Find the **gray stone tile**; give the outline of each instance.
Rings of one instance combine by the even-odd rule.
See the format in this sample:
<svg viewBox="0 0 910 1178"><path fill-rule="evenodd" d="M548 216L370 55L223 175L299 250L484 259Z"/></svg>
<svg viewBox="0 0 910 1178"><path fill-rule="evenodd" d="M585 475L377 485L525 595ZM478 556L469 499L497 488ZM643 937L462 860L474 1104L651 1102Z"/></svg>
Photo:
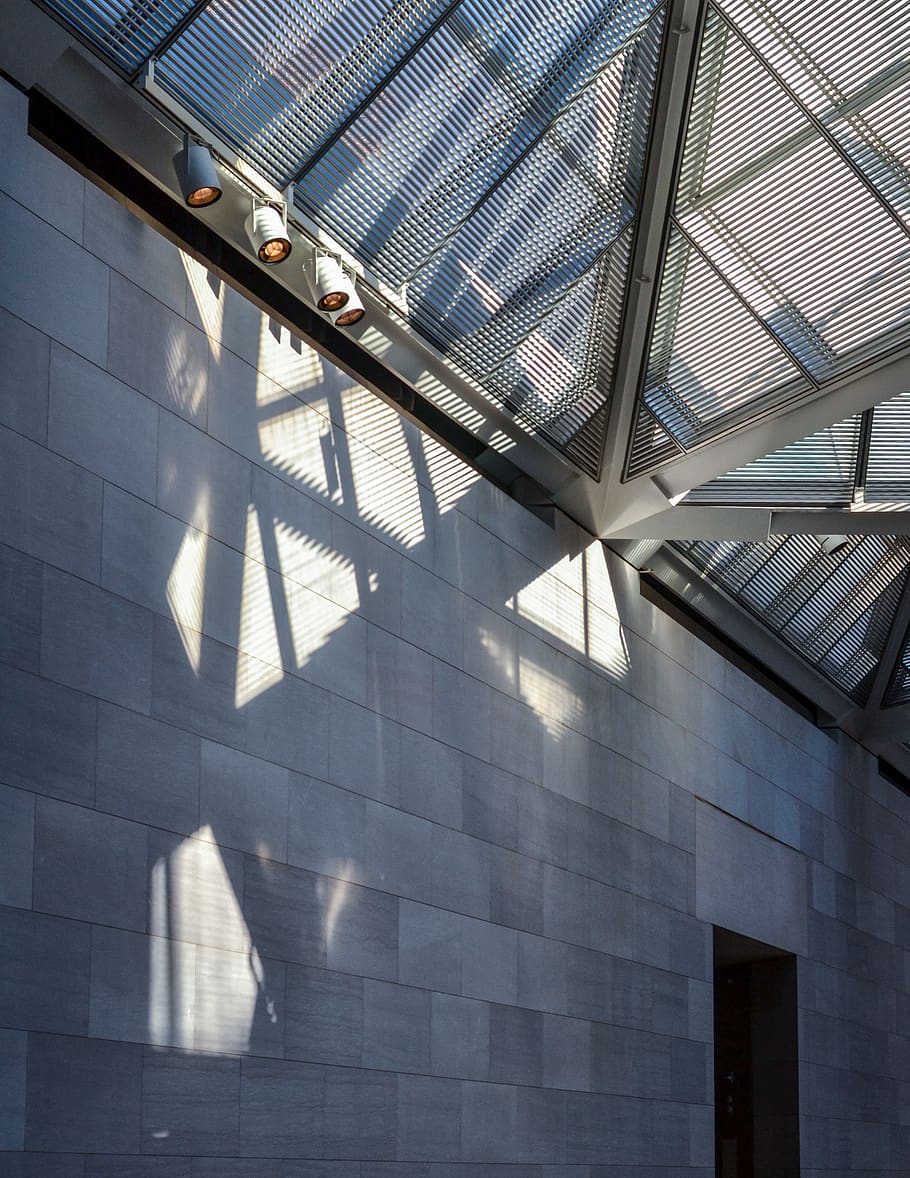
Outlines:
<svg viewBox="0 0 910 1178"><path fill-rule="evenodd" d="M612 1009L613 959L604 954L570 945L567 949L567 1013L572 1016L607 1022L611 1021Z"/></svg>
<svg viewBox="0 0 910 1178"><path fill-rule="evenodd" d="M160 414L157 481L157 504L160 508L241 552L246 550L248 509L251 499L250 462L173 414L162 410Z"/></svg>
<svg viewBox="0 0 910 1178"><path fill-rule="evenodd" d="M261 858L283 861L287 860L287 835L290 773L287 769L227 747L204 740L201 747L200 790L200 811L211 826L217 843L253 853Z"/></svg>
<svg viewBox="0 0 910 1178"><path fill-rule="evenodd" d="M22 1151L24 1143L26 1102L27 1035L24 1031L0 1030L0 1151Z"/></svg>
<svg viewBox="0 0 910 1178"><path fill-rule="evenodd" d="M145 1157L134 1155L90 1155L85 1158L84 1178L193 1178L193 1160L189 1158L169 1157Z"/></svg>
<svg viewBox="0 0 910 1178"><path fill-rule="evenodd" d="M532 707L501 692L495 691L491 693L491 717L492 731L491 758L494 764L513 772L527 780L540 783L543 772L542 727L538 713Z"/></svg>
<svg viewBox="0 0 910 1178"><path fill-rule="evenodd" d="M139 1151L141 1071L141 1046L81 1038L33 1034L29 1038L25 1150L57 1152L96 1153L135 1153Z"/></svg>
<svg viewBox="0 0 910 1178"><path fill-rule="evenodd" d="M399 906L399 979L402 983L454 994L461 993L462 922L459 915L423 904L402 900Z"/></svg>
<svg viewBox="0 0 910 1178"><path fill-rule="evenodd" d="M156 484L158 411L152 402L115 378L66 348L51 344L48 415L48 447L94 473L150 502L154 500Z"/></svg>
<svg viewBox="0 0 910 1178"><path fill-rule="evenodd" d="M447 664L436 660L433 669L433 736L455 748L486 761L491 761L492 692L488 686Z"/></svg>
<svg viewBox="0 0 910 1178"><path fill-rule="evenodd" d="M517 933L511 929L469 918L465 920L462 929L462 992L464 996L478 998L493 1002L517 1003Z"/></svg>
<svg viewBox="0 0 910 1178"><path fill-rule="evenodd" d="M560 1014L566 1011L566 967L567 947L564 942L519 932L518 941L518 1001L521 1006Z"/></svg>
<svg viewBox="0 0 910 1178"><path fill-rule="evenodd" d="M430 733L432 729L432 676L433 658L423 650L401 639L395 634L370 624L367 628L366 703L367 707L422 733ZM454 755L456 751L445 749Z"/></svg>
<svg viewBox="0 0 910 1178"><path fill-rule="evenodd" d="M567 863L567 804L565 799L544 789L533 786L525 786L518 793L518 834L517 849L528 856L564 867Z"/></svg>
<svg viewBox="0 0 910 1178"><path fill-rule="evenodd" d="M464 1081L462 1085L462 1161L487 1163L513 1162L517 1148L517 1089L511 1085L488 1084Z"/></svg>
<svg viewBox="0 0 910 1178"><path fill-rule="evenodd" d="M138 282L157 298L169 305L180 314L184 314L186 303L186 274L179 251L161 235L94 185L86 185L84 242L85 248L109 264L113 269ZM143 320L141 316L129 333L131 338L141 334Z"/></svg>
<svg viewBox="0 0 910 1178"><path fill-rule="evenodd" d="M694 1042L675 1037L671 1042L671 1098L690 1104L703 1104L710 1098L707 1089L708 1070L707 1047L704 1043Z"/></svg>
<svg viewBox="0 0 910 1178"><path fill-rule="evenodd" d="M598 1164L615 1158L616 1114L614 1099L600 1094L575 1093L567 1099L567 1144L566 1157L568 1162L574 1164Z"/></svg>
<svg viewBox="0 0 910 1178"><path fill-rule="evenodd" d="M398 1081L397 1149L399 1157L405 1160L443 1161L461 1159L461 1085L458 1081L425 1076L403 1076Z"/></svg>
<svg viewBox="0 0 910 1178"><path fill-rule="evenodd" d="M381 890L416 900L429 901L431 897L432 823L392 807L368 801L366 805L366 882Z"/></svg>
<svg viewBox="0 0 910 1178"><path fill-rule="evenodd" d="M362 1065L363 1017L363 979L326 970L291 965L287 967L285 1051L288 1057L322 1063L358 1067Z"/></svg>
<svg viewBox="0 0 910 1178"><path fill-rule="evenodd" d="M187 834L194 832L199 824L199 771L200 743L198 737L127 710L101 702L98 709L98 729L95 804L98 809L137 821Z"/></svg>
<svg viewBox="0 0 910 1178"><path fill-rule="evenodd" d="M206 421L208 375L210 347L205 335L173 309L116 273L112 273L108 368L114 376L181 417L204 428Z"/></svg>
<svg viewBox="0 0 910 1178"><path fill-rule="evenodd" d="M590 881L584 877L544 863L542 874L543 906L543 930L545 935L583 946L589 946L591 925L590 914Z"/></svg>
<svg viewBox="0 0 910 1178"><path fill-rule="evenodd" d="M292 1061L245 1058L241 1064L240 1112L240 1154L252 1157L318 1156L322 1153L323 1133L323 1070L320 1066Z"/></svg>
<svg viewBox="0 0 910 1178"><path fill-rule="evenodd" d="M15 907L30 908L32 904L32 886L34 851L35 799L33 794L0 785L0 904Z"/></svg>
<svg viewBox="0 0 910 1178"><path fill-rule="evenodd" d="M657 1099L668 1099L671 1094L671 1039L624 1027L594 1024L591 1031L591 1087L597 1091Z"/></svg>
<svg viewBox="0 0 910 1178"><path fill-rule="evenodd" d="M273 683L245 704L246 724L246 747L248 752L289 767L293 770L323 778L328 777L329 729L329 696L324 689L286 674L280 681ZM301 722L301 717L306 717L306 723Z"/></svg>
<svg viewBox="0 0 910 1178"><path fill-rule="evenodd" d="M47 567L45 571L42 619L41 673L45 677L140 712L149 713L151 698L152 614L147 610L76 578Z"/></svg>
<svg viewBox="0 0 910 1178"><path fill-rule="evenodd" d="M198 648L198 666L194 668L178 627L169 619L154 617L151 714L156 718L223 743L242 746L245 740L246 714L237 708L235 700L237 652L207 637L193 636L194 648Z"/></svg>
<svg viewBox="0 0 910 1178"><path fill-rule="evenodd" d="M459 591L411 561L404 561L402 571L401 629L403 638L454 667L462 667L464 655L464 598Z"/></svg>
<svg viewBox="0 0 910 1178"><path fill-rule="evenodd" d="M91 974L89 1033L92 1038L192 1047L195 1007L196 947L179 941L168 941L118 929L95 926L91 930Z"/></svg>
<svg viewBox="0 0 910 1178"><path fill-rule="evenodd" d="M490 1008L490 1079L496 1082L539 1086L542 1082L543 1060L543 1017L540 1012L496 1004Z"/></svg>
<svg viewBox="0 0 910 1178"><path fill-rule="evenodd" d="M0 211L9 241L29 241L29 264L5 266L0 277L0 305L98 365L104 365L107 347L109 269L74 242L4 194L0 194Z"/></svg>
<svg viewBox="0 0 910 1178"><path fill-rule="evenodd" d="M0 598L4 603L3 613L0 617L0 662L34 673L38 672L40 661L41 607L43 577L41 563L14 549L0 545Z"/></svg>
<svg viewBox="0 0 910 1178"><path fill-rule="evenodd" d="M656 902L681 911L688 911L688 882L690 871L694 870L694 856L679 849L653 840L651 848L651 883L650 896Z"/></svg>
<svg viewBox="0 0 910 1178"><path fill-rule="evenodd" d="M490 1008L487 1003L435 992L431 998L431 1071L435 1074L478 1080L488 1080L490 1071Z"/></svg>
<svg viewBox="0 0 910 1178"><path fill-rule="evenodd" d="M583 804L590 804L590 766L591 752L589 739L572 728L549 721L542 732L543 750L542 785L550 791Z"/></svg>
<svg viewBox="0 0 910 1178"><path fill-rule="evenodd" d="M40 798L37 803L35 848L34 905L39 910L57 915L144 931L146 926L147 882L147 832L144 826L54 800Z"/></svg>
<svg viewBox="0 0 910 1178"><path fill-rule="evenodd" d="M675 913L670 917L670 956L669 965L671 969L682 974L704 980L710 976L712 955L709 925L694 918Z"/></svg>
<svg viewBox="0 0 910 1178"><path fill-rule="evenodd" d="M187 838L151 828L149 834L150 887L149 930L152 935L241 952L249 951L249 934L241 913L243 893L243 855L196 838Z"/></svg>
<svg viewBox="0 0 910 1178"><path fill-rule="evenodd" d="M548 1162L557 1164L566 1157L566 1093L533 1088L519 1089L517 1114L518 1161L541 1163Z"/></svg>
<svg viewBox="0 0 910 1178"><path fill-rule="evenodd" d="M0 908L0 928L5 951L0 960L0 1021L4 1026L69 1034L85 1034L88 1028L89 928L83 924L13 908Z"/></svg>
<svg viewBox="0 0 910 1178"><path fill-rule="evenodd" d="M0 143L5 158L9 161L4 173L4 190L22 204L78 243L82 237L85 182L80 174L26 135L28 108L26 95L12 86L5 85L0 96Z"/></svg>
<svg viewBox="0 0 910 1178"><path fill-rule="evenodd" d="M283 1057L286 1020L285 1003L285 963L261 957L255 947L247 954L205 946L195 948L195 1001L192 1044L195 1050L272 1057Z"/></svg>
<svg viewBox="0 0 910 1178"><path fill-rule="evenodd" d="M685 1037L689 1035L690 1019L690 1004L693 1000L693 992L690 988L691 979L678 974L663 970L653 970L651 974L652 982L652 1024L654 1032ZM713 1001L711 1025L713 1034ZM693 1033L693 1038L703 1037Z"/></svg>
<svg viewBox="0 0 910 1178"><path fill-rule="evenodd" d="M649 1030L653 1024L653 971L650 967L616 957L612 964L612 1019L617 1025Z"/></svg>
<svg viewBox="0 0 910 1178"><path fill-rule="evenodd" d="M321 966L325 964L327 900L323 877L302 869L249 856L245 858L243 911L252 944L262 956L301 964Z"/></svg>
<svg viewBox="0 0 910 1178"><path fill-rule="evenodd" d="M83 1156L71 1154L27 1153L8 1153L4 1155L4 1178L83 1178Z"/></svg>
<svg viewBox="0 0 910 1178"><path fill-rule="evenodd" d="M505 849L494 847L491 854L491 919L498 923L536 933L543 932L542 864L538 861Z"/></svg>
<svg viewBox="0 0 910 1178"><path fill-rule="evenodd" d="M436 826L433 831L432 844L432 898L434 905L483 918L490 918L491 844L447 828Z"/></svg>
<svg viewBox="0 0 910 1178"><path fill-rule="evenodd" d="M568 841L567 863L570 870L601 881L610 882L613 869L611 850L613 831L618 824L613 820L598 812L570 802L567 809Z"/></svg>
<svg viewBox="0 0 910 1178"><path fill-rule="evenodd" d="M0 423L42 444L46 441L50 343L49 337L0 308L0 353L6 358L0 377Z"/></svg>
<svg viewBox="0 0 910 1178"><path fill-rule="evenodd" d="M515 848L518 844L518 799L524 783L512 775L474 758L465 758L464 766L463 830L467 833L506 848Z"/></svg>
<svg viewBox="0 0 910 1178"><path fill-rule="evenodd" d="M240 1059L214 1057L145 1047L142 1062L142 1099L141 1150L145 1153L212 1154L236 1154L238 1150L238 1111L240 1092Z"/></svg>
<svg viewBox="0 0 910 1178"><path fill-rule="evenodd" d="M462 757L457 751L410 728L403 728L401 732L401 757L400 804L401 808L429 819L434 822L457 830L462 828Z"/></svg>
<svg viewBox="0 0 910 1178"><path fill-rule="evenodd" d="M399 799L400 759L400 729L398 724L339 697L332 696L330 712L330 737L329 778L333 783L380 801L395 805Z"/></svg>
<svg viewBox="0 0 910 1178"><path fill-rule="evenodd" d="M293 1163L276 1159L229 1159L221 1157L198 1157L187 1160L191 1167L191 1178L285 1178L290 1174L308 1175L306 1165L314 1165L314 1173L318 1172L319 1163L300 1163L301 1169L293 1169Z"/></svg>
<svg viewBox="0 0 910 1178"><path fill-rule="evenodd" d="M192 529L144 500L107 482L104 486L101 576L102 587L135 603L174 619L190 629L203 631L206 597L212 598L213 552L213 546L204 533Z"/></svg>
<svg viewBox="0 0 910 1178"><path fill-rule="evenodd" d="M590 1086L590 1036L591 1024L585 1020L545 1014L543 1018L543 1082L547 1087L587 1091Z"/></svg>
<svg viewBox="0 0 910 1178"><path fill-rule="evenodd" d="M464 671L500 691L510 695L515 692L518 663L518 630L513 621L494 612L471 597L465 597L464 604Z"/></svg>
<svg viewBox="0 0 910 1178"><path fill-rule="evenodd" d="M365 1067L403 1072L428 1072L430 1060L430 993L423 989L364 979L364 994L363 1062Z"/></svg>
<svg viewBox="0 0 910 1178"><path fill-rule="evenodd" d="M288 858L290 863L325 875L360 883L365 881L365 857L366 803L363 797L322 781L295 774L291 776L288 824Z"/></svg>
<svg viewBox="0 0 910 1178"><path fill-rule="evenodd" d="M384 893L339 881L331 884L326 903L326 963L329 968L390 980L397 980L398 958L398 899Z"/></svg>
<svg viewBox="0 0 910 1178"><path fill-rule="evenodd" d="M394 1159L397 1147L397 1077L389 1073L330 1068L325 1071L325 1130L324 1155L329 1158L344 1158L368 1160Z"/></svg>
<svg viewBox="0 0 910 1178"><path fill-rule="evenodd" d="M102 483L99 478L8 429L0 429L0 462L6 474L6 484L0 507L0 541L90 580L97 580L100 568Z"/></svg>

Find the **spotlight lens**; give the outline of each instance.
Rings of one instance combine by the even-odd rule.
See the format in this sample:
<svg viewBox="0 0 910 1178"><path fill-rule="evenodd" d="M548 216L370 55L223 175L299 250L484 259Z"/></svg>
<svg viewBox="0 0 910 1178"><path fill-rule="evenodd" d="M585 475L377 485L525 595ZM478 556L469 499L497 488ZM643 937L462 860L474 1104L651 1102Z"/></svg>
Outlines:
<svg viewBox="0 0 910 1178"><path fill-rule="evenodd" d="M355 324L361 320L365 312L363 307L356 307L342 313L335 321L336 326L347 327Z"/></svg>
<svg viewBox="0 0 910 1178"><path fill-rule="evenodd" d="M203 186L189 193L186 198L186 203L192 207L205 207L217 201L222 195L220 188L208 186Z"/></svg>
<svg viewBox="0 0 910 1178"><path fill-rule="evenodd" d="M290 240L283 238L273 238L263 243L260 247L258 253L260 260L267 263L276 263L285 259L289 255L291 248Z"/></svg>
<svg viewBox="0 0 910 1178"><path fill-rule="evenodd" d="M333 312L341 309L348 302L349 296L347 292L341 291L335 291L324 294L318 303L319 309L328 312Z"/></svg>

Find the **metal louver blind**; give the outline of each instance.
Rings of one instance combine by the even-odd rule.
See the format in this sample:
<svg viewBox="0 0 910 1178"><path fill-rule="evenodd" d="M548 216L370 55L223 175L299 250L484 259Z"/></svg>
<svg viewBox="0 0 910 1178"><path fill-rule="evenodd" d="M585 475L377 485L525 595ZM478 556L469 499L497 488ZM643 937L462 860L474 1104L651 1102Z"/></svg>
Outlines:
<svg viewBox="0 0 910 1178"><path fill-rule="evenodd" d="M849 505L853 493L860 428L860 414L780 449L689 492L685 499L687 503L711 505L754 505L758 506L813 505L833 507Z"/></svg>
<svg viewBox="0 0 910 1178"><path fill-rule="evenodd" d="M113 64L129 75L135 73L194 6L196 0L48 0L48 6L81 33Z"/></svg>
<svg viewBox="0 0 910 1178"><path fill-rule="evenodd" d="M815 536L777 537L763 544L724 542L700 542L674 545L706 576L729 593L777 635L858 703L865 702L873 675L881 657L907 577L910 547L905 540L879 536L854 539L836 555L824 555Z"/></svg>
<svg viewBox="0 0 910 1178"><path fill-rule="evenodd" d="M910 392L878 405L875 409L866 478L865 496L868 502L910 501Z"/></svg>

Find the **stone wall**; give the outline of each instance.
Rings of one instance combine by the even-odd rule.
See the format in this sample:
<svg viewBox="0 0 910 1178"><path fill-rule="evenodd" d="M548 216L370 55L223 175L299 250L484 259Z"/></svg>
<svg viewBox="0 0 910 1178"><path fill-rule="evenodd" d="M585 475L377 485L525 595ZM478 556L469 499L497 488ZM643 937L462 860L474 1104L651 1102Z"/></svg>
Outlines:
<svg viewBox="0 0 910 1178"><path fill-rule="evenodd" d="M548 529L26 137L24 96L0 82L3 253L0 280L2 715L0 765L0 1172L44 1178L675 1178L713 1175L712 923L798 954L803 1167L809 1175L908 1173L908 907L908 799L880 780L863 751L818 731L638 597L633 574L563 519Z"/></svg>

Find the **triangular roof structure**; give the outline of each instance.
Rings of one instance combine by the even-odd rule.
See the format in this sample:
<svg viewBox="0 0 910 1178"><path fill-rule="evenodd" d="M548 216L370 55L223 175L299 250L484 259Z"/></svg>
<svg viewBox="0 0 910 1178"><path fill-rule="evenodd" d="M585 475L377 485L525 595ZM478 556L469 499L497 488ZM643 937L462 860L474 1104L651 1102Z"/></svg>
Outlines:
<svg viewBox="0 0 910 1178"><path fill-rule="evenodd" d="M810 0L522 0L504 7L485 0L376 0L354 7L339 0L44 0L13 0L7 22L53 18L90 51L121 102L138 95L171 136L186 130L212 144L234 195L207 224L232 247L243 242L230 217L251 194L286 199L294 232L358 268L369 313L351 345L391 374L393 397L427 421L452 420L466 457L537 506L551 502L631 556L641 540L663 541L668 580L678 584L683 570L762 623L838 694L843 726L877 748L910 737L910 432L910 12L901 0L863 0L831 12ZM124 129L58 47L20 80L35 84L171 196L175 181L152 163L153 148ZM699 608L711 613L714 596L698 592Z"/></svg>

